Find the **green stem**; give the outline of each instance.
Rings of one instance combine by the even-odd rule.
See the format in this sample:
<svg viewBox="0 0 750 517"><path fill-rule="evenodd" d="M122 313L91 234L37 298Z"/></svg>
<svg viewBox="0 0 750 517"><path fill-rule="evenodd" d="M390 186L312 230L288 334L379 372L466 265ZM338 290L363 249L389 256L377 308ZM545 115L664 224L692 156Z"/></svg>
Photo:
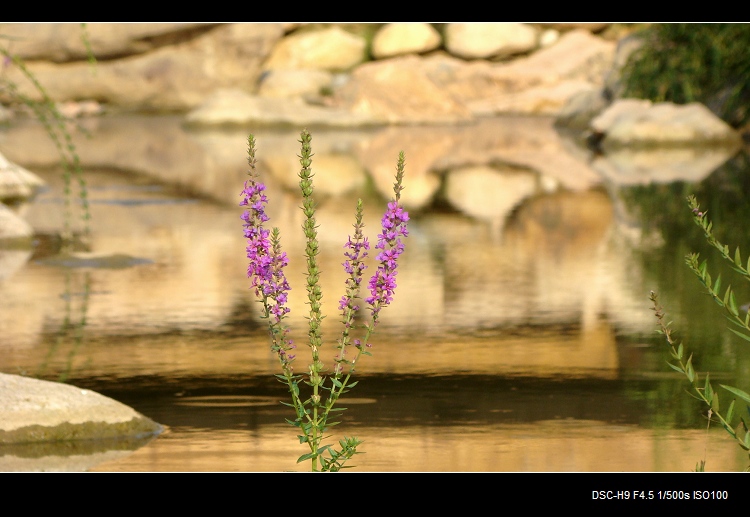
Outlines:
<svg viewBox="0 0 750 517"><path fill-rule="evenodd" d="M670 347L672 357L676 359L678 363L677 365L669 365L674 369L683 373L691 384L693 390L698 396L709 408L708 417L710 421L712 415L715 415L726 431L735 439L742 443L728 421L720 414L718 410L714 411L714 399L706 396L706 388L702 388L698 386L699 376L695 373L692 363L692 355L688 358L687 363L683 361L684 353L682 345L675 347L675 342L672 337L672 330L669 326L669 324L664 322L664 314L663 309L658 303L658 296L652 291L650 296L658 323L659 327L659 331L665 338ZM706 381L706 385L713 394L713 390Z"/></svg>
<svg viewBox="0 0 750 517"><path fill-rule="evenodd" d="M305 255L307 263L307 282L308 304L310 308L308 320L309 327L308 336L308 343L311 350L312 362L309 366L309 383L312 387L313 392L311 397L312 413L312 426L309 440L312 456L312 471L317 470L317 462L320 443L324 429L323 420L319 415L321 404L320 388L323 381L321 374L325 367L320 360L320 348L322 343L321 326L323 317L321 313L321 306L322 294L319 282L320 273L317 262L319 247L317 239L317 225L315 217L315 203L313 199L313 174L311 170L312 156L310 143L311 135L306 129L301 132L301 153L300 158L301 170L299 174L300 180L299 184L303 197L303 205L302 209L305 216L303 228L306 239Z"/></svg>

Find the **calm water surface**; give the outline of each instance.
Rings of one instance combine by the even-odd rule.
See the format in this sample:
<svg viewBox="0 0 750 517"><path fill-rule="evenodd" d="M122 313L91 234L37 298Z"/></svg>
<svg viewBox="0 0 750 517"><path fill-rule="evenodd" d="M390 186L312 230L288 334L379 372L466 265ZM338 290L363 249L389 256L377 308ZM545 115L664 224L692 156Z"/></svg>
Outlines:
<svg viewBox="0 0 750 517"><path fill-rule="evenodd" d="M361 363L360 383L343 402L349 408L333 436L354 435L366 440L353 464L366 471L690 471L708 453L708 471L737 471L747 467L747 458L721 429L706 430L701 406L684 394L686 382L667 367L667 347L654 335L655 321L647 296L651 289L659 292L675 327L696 351L696 368L710 370L714 380L746 389L750 362L747 346L726 331L723 319L682 262L689 250L707 252L683 202L686 193L696 193L720 222L728 223L724 238L750 251L750 242L729 222L746 219L749 168L740 156L702 180L573 190L561 189L523 199L501 220L484 220L442 202L413 213L396 296L373 339L373 355ZM36 170L50 185L32 202L17 209L40 235L35 250L4 250L0 283L0 371L69 382L114 397L167 427L165 433L135 451L91 462L85 469L99 471L305 471L294 460L304 452L284 418L289 417L283 386L272 377L277 371L255 299L248 287L239 202L240 182L236 185L236 198L223 202L147 174L88 165L86 171L92 210L91 256L71 262L56 255L55 238L63 224L62 179L56 168ZM335 310L344 284L342 245L350 231L355 197L364 198L367 229L374 240L385 201L366 181L342 196L326 195L318 201L325 322L324 338L333 343L339 331ZM298 368L304 367L305 311L299 197L280 182L269 181L270 213L292 262L286 274L292 284L292 336L300 346ZM54 469L74 469L61 460Z"/></svg>

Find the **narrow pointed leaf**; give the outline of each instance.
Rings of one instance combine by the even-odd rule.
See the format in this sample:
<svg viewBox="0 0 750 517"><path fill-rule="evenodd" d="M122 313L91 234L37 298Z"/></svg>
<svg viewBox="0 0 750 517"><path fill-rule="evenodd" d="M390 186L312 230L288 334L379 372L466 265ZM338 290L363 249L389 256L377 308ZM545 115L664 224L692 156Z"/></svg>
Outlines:
<svg viewBox="0 0 750 517"><path fill-rule="evenodd" d="M673 363L667 363L671 368L679 372L684 374L685 372L680 366L672 364Z"/></svg>
<svg viewBox="0 0 750 517"><path fill-rule="evenodd" d="M737 388L731 386L723 385L720 386L746 402L750 404L750 394L747 393Z"/></svg>
<svg viewBox="0 0 750 517"><path fill-rule="evenodd" d="M706 376L704 386L704 395L710 406L712 406L713 395L713 391L711 386L709 382L709 374L706 374Z"/></svg>
<svg viewBox="0 0 750 517"><path fill-rule="evenodd" d="M730 331L742 338L748 341L750 341L750 336L735 330L731 328L729 328Z"/></svg>
<svg viewBox="0 0 750 517"><path fill-rule="evenodd" d="M730 292L729 303L729 309L731 313L736 317L739 313L736 300L734 293L735 292Z"/></svg>
<svg viewBox="0 0 750 517"><path fill-rule="evenodd" d="M731 421L734 415L734 411L735 401L734 399L730 404L725 418L727 422L731 423Z"/></svg>
<svg viewBox="0 0 750 517"><path fill-rule="evenodd" d="M692 353L691 355L688 359L685 370L685 373L688 378L690 382L693 382L695 378L695 374L692 365Z"/></svg>
<svg viewBox="0 0 750 517"><path fill-rule="evenodd" d="M304 455L303 455L298 458L297 463L301 463L299 462L305 461L312 458L316 456L317 455L313 453L309 453Z"/></svg>

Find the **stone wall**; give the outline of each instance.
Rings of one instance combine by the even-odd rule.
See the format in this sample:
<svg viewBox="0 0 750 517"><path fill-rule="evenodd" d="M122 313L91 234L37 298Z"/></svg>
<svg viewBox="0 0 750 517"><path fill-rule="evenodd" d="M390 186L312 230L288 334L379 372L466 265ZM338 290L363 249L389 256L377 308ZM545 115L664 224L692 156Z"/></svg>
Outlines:
<svg viewBox="0 0 750 517"><path fill-rule="evenodd" d="M614 58L617 36L623 27L604 23L590 24L458 23L330 24L232 23L218 24L172 23L10 24L0 24L0 46L21 59L54 101L61 103L76 101L76 105L64 105L70 114L97 109L80 101L94 101L104 110L150 112L185 112L195 109L218 91L230 88L258 98L301 102L308 106L338 110L389 123L455 122L478 116L506 113L556 114L572 95L601 86ZM22 94L39 99L39 94L17 67L6 64L3 78L16 84ZM0 102L7 105L11 102L7 90L0 92Z"/></svg>

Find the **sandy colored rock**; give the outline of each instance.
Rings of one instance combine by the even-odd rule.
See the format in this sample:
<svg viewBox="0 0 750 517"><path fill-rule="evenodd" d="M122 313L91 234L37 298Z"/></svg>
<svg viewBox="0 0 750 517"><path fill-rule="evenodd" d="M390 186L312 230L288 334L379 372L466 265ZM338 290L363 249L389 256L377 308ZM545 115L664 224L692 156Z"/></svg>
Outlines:
<svg viewBox="0 0 750 517"><path fill-rule="evenodd" d="M9 160L0 152L0 200L13 199L25 199L33 196L38 189L44 186L44 182L37 176L25 168Z"/></svg>
<svg viewBox="0 0 750 517"><path fill-rule="evenodd" d="M52 441L84 440L159 434L162 430L161 426L127 406L95 392L70 385L7 374L0 374L0 400L3 408L0 420L0 444L7 444Z"/></svg>
<svg viewBox="0 0 750 517"><path fill-rule="evenodd" d="M602 146L605 150L623 147L672 146L687 145L719 145L724 144L738 148L741 144L741 138L738 132L711 112L707 107L699 103L692 103L681 105L666 102L654 103L645 100L623 99L615 102L590 122L593 133L603 135Z"/></svg>
<svg viewBox="0 0 750 517"><path fill-rule="evenodd" d="M377 59L412 53L422 53L437 49L441 46L442 40L441 36L433 26L427 23L392 23L386 25L379 30L373 39L371 53Z"/></svg>
<svg viewBox="0 0 750 517"><path fill-rule="evenodd" d="M363 62L366 57L366 43L363 38L349 33L338 27L331 27L324 29L298 32L288 36L279 41L264 64L262 69L267 70L279 68L286 69L294 68L327 70L335 72L347 70Z"/></svg>
<svg viewBox="0 0 750 517"><path fill-rule="evenodd" d="M477 59L506 57L534 50L538 44L539 31L534 27L523 23L477 22L470 23L452 23L447 25L445 31L445 45L449 52L456 56L468 59Z"/></svg>

